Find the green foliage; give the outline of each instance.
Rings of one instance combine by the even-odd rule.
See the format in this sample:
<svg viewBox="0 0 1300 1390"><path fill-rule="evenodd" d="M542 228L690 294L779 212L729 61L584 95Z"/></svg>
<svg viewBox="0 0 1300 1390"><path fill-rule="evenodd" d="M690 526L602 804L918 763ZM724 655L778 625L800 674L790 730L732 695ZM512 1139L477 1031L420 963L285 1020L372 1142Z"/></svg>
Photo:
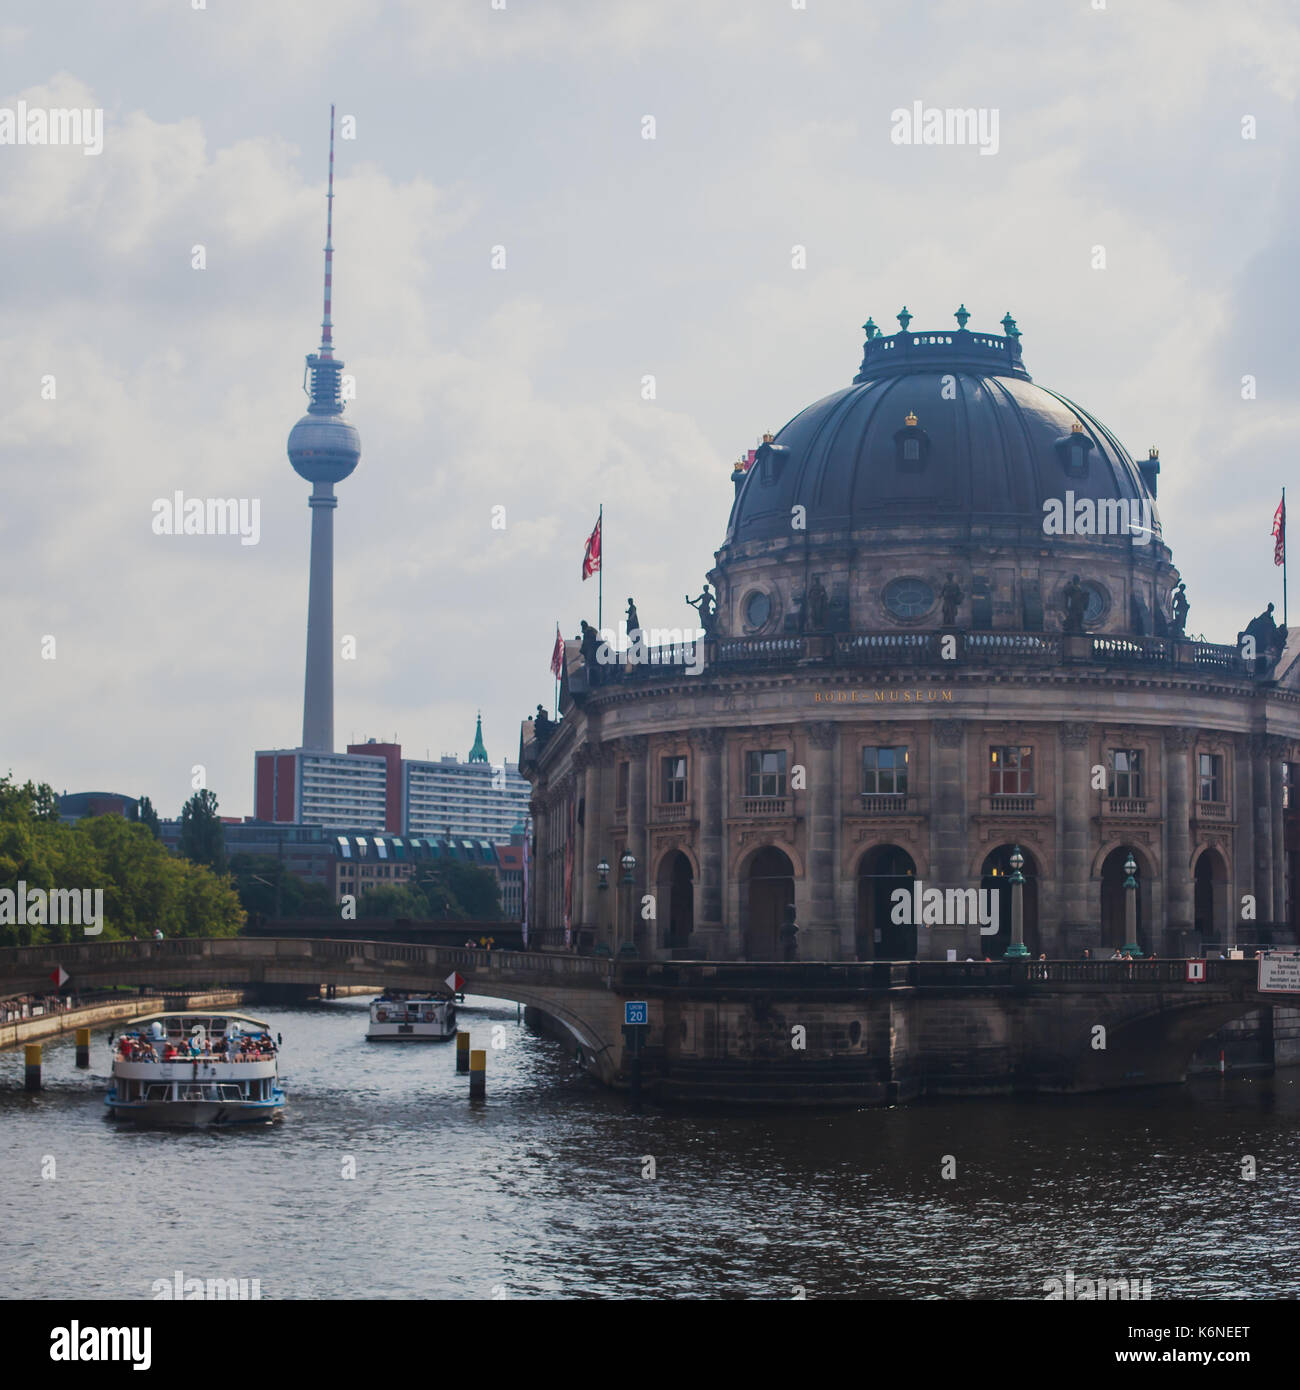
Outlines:
<svg viewBox="0 0 1300 1390"><path fill-rule="evenodd" d="M209 867L219 874L226 873L224 834L218 812L218 800L212 791L205 789L196 792L183 806L181 816L180 854L193 863Z"/></svg>
<svg viewBox="0 0 1300 1390"><path fill-rule="evenodd" d="M160 819L149 796L141 796L138 803L138 811L139 821L146 826L157 839L161 839L161 828Z"/></svg>
<svg viewBox="0 0 1300 1390"><path fill-rule="evenodd" d="M21 786L14 785L9 774L0 778L0 816L5 816L12 810L28 815L33 819L46 822L58 822L59 818L57 795L48 783L34 784L30 780Z"/></svg>
<svg viewBox="0 0 1300 1390"><path fill-rule="evenodd" d="M283 863L276 857L239 853L230 858L230 871L242 905L249 915L269 919L277 917L277 882L279 887L279 916L289 918L332 916L338 910L325 884L311 882L283 869Z"/></svg>
<svg viewBox="0 0 1300 1390"><path fill-rule="evenodd" d="M144 824L109 815L86 818L69 826L50 816L46 788L15 787L8 777L0 779L0 887L16 891L19 880L29 888L103 890L103 932L89 939L77 924L0 924L0 945L23 945L68 940L103 940L150 936L160 927L166 936L225 936L237 933L245 916L229 879L171 855Z"/></svg>
<svg viewBox="0 0 1300 1390"><path fill-rule="evenodd" d="M501 913L499 884L495 874L485 869L452 860L438 860L418 867L415 884L426 900L424 914L431 917L458 920L499 920Z"/></svg>
<svg viewBox="0 0 1300 1390"><path fill-rule="evenodd" d="M363 894L358 903L358 918L391 918L395 917L422 918L428 916L428 905L423 895L404 884L382 886Z"/></svg>

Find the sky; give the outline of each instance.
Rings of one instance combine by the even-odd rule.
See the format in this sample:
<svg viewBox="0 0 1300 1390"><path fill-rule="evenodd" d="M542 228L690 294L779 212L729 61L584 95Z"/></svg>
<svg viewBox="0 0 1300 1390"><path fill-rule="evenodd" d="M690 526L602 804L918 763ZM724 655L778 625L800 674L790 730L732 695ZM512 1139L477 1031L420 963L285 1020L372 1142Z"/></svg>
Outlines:
<svg viewBox="0 0 1300 1390"><path fill-rule="evenodd" d="M1188 630L1225 642L1282 590L1269 531L1282 486L1297 484L1300 15L1291 0L981 0L258 0L4 0L0 7L0 109L102 109L102 147L0 144L0 425L3 681L0 697L0 769L65 790L148 794L164 816L177 815L200 768L224 815L250 814L254 749L297 746L301 731L309 540L308 485L290 469L284 443L305 406L302 360L319 339L329 105L352 135L336 143L334 338L355 384L362 457L335 512L335 634L356 647L335 669L336 742L396 737L410 756L468 753L478 709L492 761L517 757L520 718L554 694L548 666L557 620L568 637L596 613L596 582L580 580L583 543L604 503L606 625L633 594L645 626L680 627L725 535L734 458L856 373L868 314L888 333L905 303L917 329L947 328L962 301L983 331L1014 314L1030 374L1095 413L1138 458L1159 446L1161 519L1192 604ZM175 495L257 500L259 537L154 534L155 502ZM896 143L894 112L914 104L997 113L997 148Z"/></svg>

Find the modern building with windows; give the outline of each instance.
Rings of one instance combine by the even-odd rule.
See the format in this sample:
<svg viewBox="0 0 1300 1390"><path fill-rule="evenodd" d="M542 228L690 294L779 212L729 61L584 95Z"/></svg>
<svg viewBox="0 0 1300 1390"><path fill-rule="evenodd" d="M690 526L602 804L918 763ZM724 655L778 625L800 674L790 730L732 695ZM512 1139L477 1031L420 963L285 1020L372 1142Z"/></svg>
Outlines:
<svg viewBox="0 0 1300 1390"><path fill-rule="evenodd" d="M532 787L530 938L720 959L778 959L786 906L794 906L802 959L1000 958L1009 944L1013 852L1022 857L1025 944L1034 955L1106 954L1128 942L1126 895L1135 895L1137 943L1162 955L1188 955L1207 943L1294 942L1298 826L1288 790L1300 752L1300 641L1263 613L1220 642L1193 641L1155 499L1162 465L1155 449L1136 462L1110 430L1080 405L1031 381L1010 315L999 334L968 332L963 308L956 331L910 333L907 311L890 337L868 322L863 362L852 384L809 406L734 467L732 512L709 578L718 595L700 674L666 650L658 661L588 665L577 642L566 644L559 723L522 724L521 771ZM940 889L991 889L999 906L997 933L981 934L978 923L895 923L892 893L917 881Z"/></svg>
<svg viewBox="0 0 1300 1390"><path fill-rule="evenodd" d="M349 745L346 754L303 749L258 751L255 756L255 818L269 822L314 825L339 831L368 830L407 836L467 837L505 844L527 813L529 789L514 763L491 764L484 744L480 715L467 762L449 754L436 761L403 759L400 744L371 740Z"/></svg>

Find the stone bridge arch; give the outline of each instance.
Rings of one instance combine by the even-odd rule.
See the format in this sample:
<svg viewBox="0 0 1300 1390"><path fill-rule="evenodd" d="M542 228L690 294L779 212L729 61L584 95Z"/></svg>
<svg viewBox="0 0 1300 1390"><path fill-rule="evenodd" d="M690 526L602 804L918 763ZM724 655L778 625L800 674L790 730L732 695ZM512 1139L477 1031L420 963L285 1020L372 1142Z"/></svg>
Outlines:
<svg viewBox="0 0 1300 1390"><path fill-rule="evenodd" d="M1227 1023L1261 1007L1261 1000L1219 998L1185 1003L1153 1002L1134 1013L1132 1001L1112 1000L1097 1008L1093 1020L1081 1014L1079 1034L1061 1058L1063 1073L1070 1078L1066 1090L1093 1091L1147 1084L1177 1084L1183 1082L1196 1048ZM1094 1025L1105 1027L1105 1049L1095 1048L1092 1041Z"/></svg>

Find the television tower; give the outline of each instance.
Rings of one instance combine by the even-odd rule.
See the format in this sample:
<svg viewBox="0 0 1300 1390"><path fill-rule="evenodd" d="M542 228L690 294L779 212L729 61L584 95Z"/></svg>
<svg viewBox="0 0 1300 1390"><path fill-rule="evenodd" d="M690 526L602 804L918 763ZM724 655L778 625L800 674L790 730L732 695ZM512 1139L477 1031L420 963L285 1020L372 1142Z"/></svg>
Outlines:
<svg viewBox="0 0 1300 1390"><path fill-rule="evenodd" d="M324 312L319 350L307 356L303 386L310 399L308 413L295 424L288 438L288 456L295 471L313 485L309 501L312 520L302 748L333 751L333 512L337 505L333 486L351 474L360 460L359 432L344 418L341 391L342 362L333 353L331 307L332 285L332 216L334 161L334 108L331 104L329 169L324 277Z"/></svg>

